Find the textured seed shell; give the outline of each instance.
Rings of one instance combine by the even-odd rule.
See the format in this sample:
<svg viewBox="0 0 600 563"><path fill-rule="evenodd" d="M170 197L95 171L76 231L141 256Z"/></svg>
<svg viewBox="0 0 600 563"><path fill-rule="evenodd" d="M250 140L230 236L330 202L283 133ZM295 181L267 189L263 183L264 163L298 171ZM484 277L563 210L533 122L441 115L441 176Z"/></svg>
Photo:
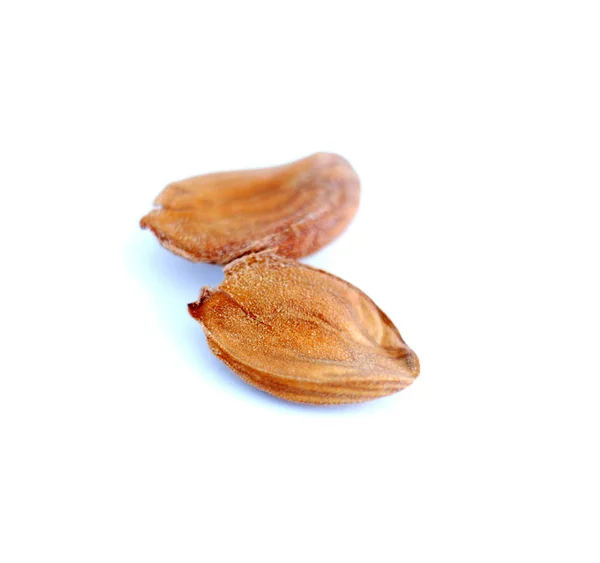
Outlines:
<svg viewBox="0 0 600 563"><path fill-rule="evenodd" d="M337 154L319 153L287 165L266 169L224 172L194 177L168 185L154 201L158 207L142 218L140 226L151 230L164 247L192 261L226 264L239 257L253 252L272 250L285 257L298 258L316 251L335 239L346 227L357 210L360 190L358 177L348 162Z"/></svg>
<svg viewBox="0 0 600 563"><path fill-rule="evenodd" d="M353 403L370 400L394 393L410 385L419 374L419 362L417 356L405 343L396 328L385 314L361 291L347 282L328 273L269 253L261 253L240 258L225 268L225 281L216 289L203 288L199 300L187 306L190 313L204 328L209 346L215 355L246 381L263 390L290 401L319 404Z"/></svg>

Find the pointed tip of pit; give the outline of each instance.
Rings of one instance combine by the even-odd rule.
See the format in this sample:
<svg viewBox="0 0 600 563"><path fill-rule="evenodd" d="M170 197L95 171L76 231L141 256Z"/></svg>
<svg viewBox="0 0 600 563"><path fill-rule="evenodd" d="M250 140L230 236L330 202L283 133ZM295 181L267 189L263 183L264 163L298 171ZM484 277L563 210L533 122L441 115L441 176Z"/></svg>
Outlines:
<svg viewBox="0 0 600 563"><path fill-rule="evenodd" d="M188 311L191 316L197 319L199 315L199 311L202 305L213 293L213 289L206 286L201 289L200 295L197 301L188 304Z"/></svg>
<svg viewBox="0 0 600 563"><path fill-rule="evenodd" d="M417 378L420 373L420 362L417 355L411 350L409 354L405 358L405 362L408 369L413 378Z"/></svg>

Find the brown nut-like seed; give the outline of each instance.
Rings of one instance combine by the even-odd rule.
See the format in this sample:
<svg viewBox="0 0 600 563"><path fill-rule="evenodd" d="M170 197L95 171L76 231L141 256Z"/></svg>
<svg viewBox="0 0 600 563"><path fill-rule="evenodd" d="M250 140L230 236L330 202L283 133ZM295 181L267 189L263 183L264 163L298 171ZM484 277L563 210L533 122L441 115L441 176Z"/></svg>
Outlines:
<svg viewBox="0 0 600 563"><path fill-rule="evenodd" d="M330 404L362 402L394 393L410 385L419 374L419 362L415 353L408 347L391 321L364 293L349 283L326 272L268 253L244 256L225 268L226 279L217 289L203 288L197 302L188 305L189 313L203 326L211 351L247 382L274 395L292 401L317 404Z"/></svg>
<svg viewBox="0 0 600 563"><path fill-rule="evenodd" d="M218 173L195 177L168 185L155 200L155 205L159 206L141 219L141 227L150 229L164 247L192 261L226 264L239 257L254 252L272 250L285 257L298 258L316 251L335 239L346 227L356 212L359 201L359 180L354 170L346 160L336 154L319 153L287 165L272 168Z"/></svg>

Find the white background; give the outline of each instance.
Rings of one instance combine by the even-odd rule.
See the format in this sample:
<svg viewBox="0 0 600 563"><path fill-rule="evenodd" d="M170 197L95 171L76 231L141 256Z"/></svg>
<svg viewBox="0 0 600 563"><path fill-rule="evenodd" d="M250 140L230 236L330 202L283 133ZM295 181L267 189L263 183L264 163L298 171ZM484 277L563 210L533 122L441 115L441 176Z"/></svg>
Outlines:
<svg viewBox="0 0 600 563"><path fill-rule="evenodd" d="M599 360L600 16L595 1L233 2L31 2L3 1L0 14L1 351L0 356L0 560L4 562L376 561L381 562L600 561L600 364ZM288 404L248 387L209 353L201 327L187 315L186 304L223 278L220 267L189 263L165 251L137 222L168 182L205 172L281 164L320 150L338 152L350 160L362 179L362 205L351 227L334 244L306 260L358 285L389 314L422 361L418 382L398 395L363 405L326 409Z"/></svg>

